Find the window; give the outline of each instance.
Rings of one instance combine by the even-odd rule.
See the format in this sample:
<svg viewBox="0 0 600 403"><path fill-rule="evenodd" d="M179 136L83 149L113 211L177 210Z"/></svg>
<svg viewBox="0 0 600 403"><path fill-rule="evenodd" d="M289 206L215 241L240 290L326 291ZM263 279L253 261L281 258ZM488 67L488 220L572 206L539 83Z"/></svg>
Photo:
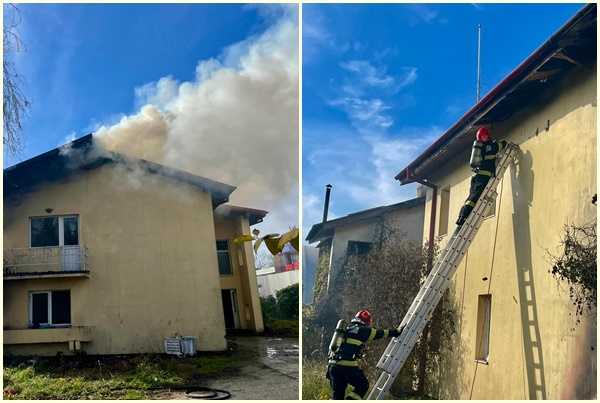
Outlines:
<svg viewBox="0 0 600 403"><path fill-rule="evenodd" d="M68 246L74 246L79 245L78 226L78 216L50 216L48 217L34 217L30 218L30 243L31 247L45 247Z"/></svg>
<svg viewBox="0 0 600 403"><path fill-rule="evenodd" d="M476 342L477 344L475 349L476 353L475 360L487 363L489 355L490 321L491 323L491 295L488 294L484 295L479 295L478 300L477 323Z"/></svg>
<svg viewBox="0 0 600 403"><path fill-rule="evenodd" d="M70 290L56 290L54 291L38 291L30 293L30 310L29 318L30 326L34 328L70 325L71 321L71 311Z"/></svg>
<svg viewBox="0 0 600 403"><path fill-rule="evenodd" d="M231 262L229 253L228 240L217 240L216 243L218 262L219 271L220 275L231 275L232 271Z"/></svg>
<svg viewBox="0 0 600 403"><path fill-rule="evenodd" d="M449 214L450 196L450 188L446 188L441 190L440 199L440 215L438 231L438 236L446 235L448 231Z"/></svg>
<svg viewBox="0 0 600 403"><path fill-rule="evenodd" d="M347 251L347 255L350 256L355 256L368 254L371 248L372 244L371 242L353 241L348 241Z"/></svg>

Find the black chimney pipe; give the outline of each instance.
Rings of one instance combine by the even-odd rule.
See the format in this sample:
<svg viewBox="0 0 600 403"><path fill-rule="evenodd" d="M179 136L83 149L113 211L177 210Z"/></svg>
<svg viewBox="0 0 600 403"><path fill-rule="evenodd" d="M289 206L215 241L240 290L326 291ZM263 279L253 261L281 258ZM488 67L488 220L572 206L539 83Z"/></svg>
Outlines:
<svg viewBox="0 0 600 403"><path fill-rule="evenodd" d="M327 221L329 207L330 195L332 186L331 184L327 184L326 186L326 190L324 206L323 217L322 221L323 223Z"/></svg>

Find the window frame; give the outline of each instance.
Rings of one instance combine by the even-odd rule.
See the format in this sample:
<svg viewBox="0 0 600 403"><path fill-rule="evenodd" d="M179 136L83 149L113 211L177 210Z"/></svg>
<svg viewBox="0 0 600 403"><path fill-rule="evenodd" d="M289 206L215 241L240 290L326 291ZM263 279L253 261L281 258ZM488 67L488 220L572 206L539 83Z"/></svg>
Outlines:
<svg viewBox="0 0 600 403"><path fill-rule="evenodd" d="M478 298L476 327L475 348L475 361L484 364L489 364L490 350L491 327L492 301L492 294L479 294Z"/></svg>
<svg viewBox="0 0 600 403"><path fill-rule="evenodd" d="M373 246L373 242L365 241L349 240L347 241L346 250L346 255L347 257L354 256L363 256L368 254L371 250ZM369 245L368 250L364 253L350 253L351 247L351 243L358 245L361 244L367 244Z"/></svg>
<svg viewBox="0 0 600 403"><path fill-rule="evenodd" d="M57 289L55 290L41 290L29 291L29 295L28 300L29 300L28 307L29 314L28 319L28 324L29 328L34 328L33 319L33 295L45 294L47 297L47 305L48 313L47 311L48 322L39 324L39 328L51 328L72 327L72 317L70 323L52 323L52 293L62 291L69 291L69 304L71 308L71 294L70 289ZM71 312L69 312L69 316L71 317Z"/></svg>
<svg viewBox="0 0 600 403"><path fill-rule="evenodd" d="M28 231L29 235L29 248L33 249L40 248L57 248L66 246L68 247L77 246L81 246L81 232L80 219L78 214L67 214L63 215L57 215L35 216L30 216L29 219ZM55 216L58 220L58 236L59 244L55 246L32 246L32 221L35 219L53 218ZM77 245L64 245L64 218L75 218L77 221Z"/></svg>
<svg viewBox="0 0 600 403"><path fill-rule="evenodd" d="M450 223L450 206L451 188L452 187L448 186L440 189L440 193L439 197L440 201L438 225L438 236L443 237L447 235L449 231ZM444 233L442 233L442 218L444 215L445 223ZM444 203L444 194L448 195L447 196L446 203ZM443 210L445 206L445 211Z"/></svg>
<svg viewBox="0 0 600 403"><path fill-rule="evenodd" d="M217 263L218 267L219 275L224 277L229 276L234 276L234 265L232 259L231 248L230 243L228 239L216 239L215 245L216 249L217 257ZM219 263L219 254L225 253L226 251L229 263L229 273L221 273L221 269ZM218 249L218 242L226 242L227 249Z"/></svg>

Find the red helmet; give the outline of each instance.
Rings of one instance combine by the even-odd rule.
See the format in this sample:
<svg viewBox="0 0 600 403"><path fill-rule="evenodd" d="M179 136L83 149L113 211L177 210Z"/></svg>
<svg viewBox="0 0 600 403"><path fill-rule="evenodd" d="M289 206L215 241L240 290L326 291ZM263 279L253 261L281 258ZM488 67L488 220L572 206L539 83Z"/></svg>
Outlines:
<svg viewBox="0 0 600 403"><path fill-rule="evenodd" d="M355 318L366 325L370 325L371 323L372 317L369 311L365 310L360 310L355 316Z"/></svg>
<svg viewBox="0 0 600 403"><path fill-rule="evenodd" d="M480 142L485 142L489 141L491 137L489 129L485 127L481 127L477 130L476 135L476 140Z"/></svg>

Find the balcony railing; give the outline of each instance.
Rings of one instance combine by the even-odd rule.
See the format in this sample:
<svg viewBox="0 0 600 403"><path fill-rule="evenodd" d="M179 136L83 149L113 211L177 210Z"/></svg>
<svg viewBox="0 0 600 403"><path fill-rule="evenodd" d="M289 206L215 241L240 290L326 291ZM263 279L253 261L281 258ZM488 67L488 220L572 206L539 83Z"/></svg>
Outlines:
<svg viewBox="0 0 600 403"><path fill-rule="evenodd" d="M69 275L84 274L89 272L86 262L87 249L82 246L64 246L60 247L13 248L4 250L4 277L19 278L17 277Z"/></svg>

